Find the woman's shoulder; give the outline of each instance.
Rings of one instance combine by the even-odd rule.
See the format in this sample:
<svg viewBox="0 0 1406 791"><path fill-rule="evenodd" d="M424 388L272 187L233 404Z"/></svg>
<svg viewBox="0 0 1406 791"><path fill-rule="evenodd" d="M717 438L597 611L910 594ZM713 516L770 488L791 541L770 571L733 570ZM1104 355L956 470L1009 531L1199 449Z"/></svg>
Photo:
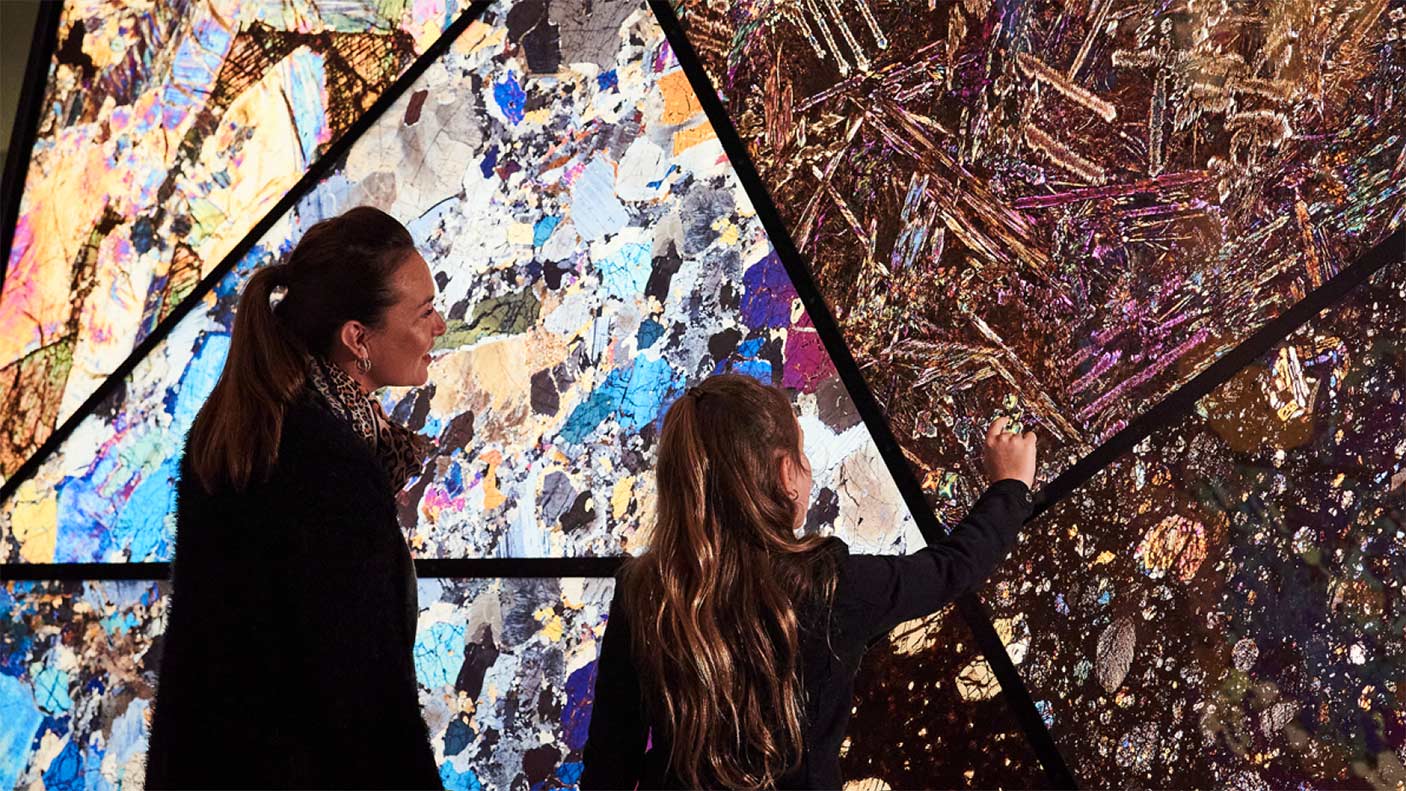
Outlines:
<svg viewBox="0 0 1406 791"><path fill-rule="evenodd" d="M291 405L285 415L279 453L267 485L268 494L298 516L301 527L311 535L326 533L322 540L356 543L382 531L367 532L346 530L348 523L395 523L394 494L373 451L345 422L308 398Z"/></svg>
<svg viewBox="0 0 1406 791"><path fill-rule="evenodd" d="M344 421L309 397L303 397L291 404L285 412L280 440L278 467L291 471L304 471L316 473L330 465L340 468L353 468L363 471L380 468L371 447Z"/></svg>
<svg viewBox="0 0 1406 791"><path fill-rule="evenodd" d="M273 475L283 476L309 473L322 477L318 470L326 471L328 467L361 467L366 470L379 469L374 454L344 422L310 399L300 398L287 407L282 421L278 457ZM191 460L192 449L188 442L182 449L179 463L182 483L182 494L194 499L200 496L215 497L219 493L208 493L194 481Z"/></svg>
<svg viewBox="0 0 1406 791"><path fill-rule="evenodd" d="M285 411L281 427L277 457L266 478L253 486L246 494L254 499L281 502L293 497L296 510L317 509L326 504L367 503L369 497L378 502L390 498L392 493L373 451L345 422L310 398L302 397L290 404Z"/></svg>
<svg viewBox="0 0 1406 791"><path fill-rule="evenodd" d="M833 558L843 561L850 557L850 551L847 543L842 539L837 536L832 535L825 538L820 551Z"/></svg>
<svg viewBox="0 0 1406 791"><path fill-rule="evenodd" d="M830 577L834 577L837 582L844 577L851 558L850 550L846 542L837 536L826 536L817 543L808 556L813 569L818 573Z"/></svg>
<svg viewBox="0 0 1406 791"><path fill-rule="evenodd" d="M622 601L627 595L626 591L631 590L639 586L641 582L641 576L648 573L646 555L627 555L622 558L613 575L613 600L617 602Z"/></svg>
<svg viewBox="0 0 1406 791"><path fill-rule="evenodd" d="M281 443L330 442L337 446L345 444L351 447L357 438L352 428L309 394L304 394L295 399L285 410L283 421Z"/></svg>
<svg viewBox="0 0 1406 791"><path fill-rule="evenodd" d="M844 604L859 602L874 603L875 597L884 598L889 588L900 575L903 562L907 555L893 554L851 553L846 546L844 552L837 559L837 602Z"/></svg>

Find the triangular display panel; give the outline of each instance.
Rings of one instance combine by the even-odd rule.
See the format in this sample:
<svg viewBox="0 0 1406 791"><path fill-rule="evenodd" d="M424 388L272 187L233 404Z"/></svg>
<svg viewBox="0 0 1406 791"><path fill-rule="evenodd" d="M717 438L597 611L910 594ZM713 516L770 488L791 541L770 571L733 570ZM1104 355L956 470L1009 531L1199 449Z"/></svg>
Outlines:
<svg viewBox="0 0 1406 791"><path fill-rule="evenodd" d="M1215 5L1021 2L1017 3L679 0L680 21L873 393L943 519L956 519L981 489L973 453L990 418L1008 413L1043 436L1040 480L1049 481L1390 234L1406 214L1406 56L1401 3Z"/></svg>
<svg viewBox="0 0 1406 791"><path fill-rule="evenodd" d="M1084 784L1097 787L1157 784L1172 787L1280 788L1399 784L1406 761L1406 632L1406 266L1405 260L1386 268L1197 403L1193 413L1155 433L1025 528L1020 545L983 594L995 618L1024 624L1030 635L1018 668L1033 696L1047 708L1052 735Z"/></svg>
<svg viewBox="0 0 1406 791"><path fill-rule="evenodd" d="M409 3L393 0L267 3L218 0L199 3L65 3L0 299L0 479L10 477L219 263L304 173L441 33L458 15L454 2Z"/></svg>
<svg viewBox="0 0 1406 791"><path fill-rule="evenodd" d="M654 441L662 414L690 383L727 369L794 389L818 486L807 529L842 535L856 552L902 552L912 521L827 355L649 10L632 3L609 3L592 10L589 31L567 8L492 10L461 37L241 261L2 506L6 559L35 563L155 561L170 559L175 482L184 435L222 368L239 293L251 272L280 260L312 222L359 204L373 204L405 219L435 273L450 331L438 341L428 387L383 394L386 411L437 442L437 456L399 496L402 521L418 558L615 556L643 546L642 517L650 511ZM558 32L544 41L526 34L539 22Z"/></svg>
<svg viewBox="0 0 1406 791"><path fill-rule="evenodd" d="M452 328L436 352L431 387L383 395L386 410L440 443L436 460L400 494L402 519L417 555L430 558L615 554L639 548L657 418L685 386L719 370L741 371L794 389L818 483L807 529L841 535L855 552L900 552L920 542L898 494L650 11L634 3L596 3L585 17L570 3L491 8L233 269L3 506L7 559L30 562L121 562L170 558L172 489L181 440L223 362L238 292L251 273L282 258L309 224L352 205L372 202L406 219L435 271ZM602 625L579 597L524 599L522 612L504 620L531 632L526 657L548 650L548 661L509 666L507 639L426 593L489 583L423 580L419 662L426 711L449 787L472 787L481 780L572 786L586 704L579 699ZM875 649L881 672L860 677L872 698L855 717L868 733L846 749L846 766L869 781L904 776L890 746L914 723L913 752L959 754L984 741L1005 746L999 761L976 753L946 764L955 784L1035 783L1041 772L966 628L950 609ZM528 720L547 687L561 694L560 722ZM911 720L960 706L960 725ZM523 673L538 680L532 696L510 689ZM558 742L541 743L539 733L561 727ZM961 646L934 653L930 644L951 639ZM462 685L482 675L477 691Z"/></svg>

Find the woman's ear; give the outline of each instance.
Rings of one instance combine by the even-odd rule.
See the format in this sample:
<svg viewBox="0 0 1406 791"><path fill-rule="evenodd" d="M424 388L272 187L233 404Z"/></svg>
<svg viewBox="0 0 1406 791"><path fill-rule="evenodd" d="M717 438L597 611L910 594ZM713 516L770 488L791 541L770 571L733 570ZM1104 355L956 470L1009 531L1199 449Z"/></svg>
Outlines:
<svg viewBox="0 0 1406 791"><path fill-rule="evenodd" d="M344 323L340 329L338 337L341 344L353 358L360 359L369 357L370 351L367 342L369 332L367 327L358 321L352 320Z"/></svg>

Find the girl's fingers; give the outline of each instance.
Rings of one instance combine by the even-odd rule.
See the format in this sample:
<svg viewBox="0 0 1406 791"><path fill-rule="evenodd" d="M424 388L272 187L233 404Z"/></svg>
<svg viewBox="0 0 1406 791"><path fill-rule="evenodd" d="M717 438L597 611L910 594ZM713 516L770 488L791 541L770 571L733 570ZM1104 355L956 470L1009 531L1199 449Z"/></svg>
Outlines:
<svg viewBox="0 0 1406 791"><path fill-rule="evenodd" d="M989 426L985 441L988 445L993 444L1000 435L1004 432L1005 428L1009 422L1009 417L1005 416L1000 416Z"/></svg>

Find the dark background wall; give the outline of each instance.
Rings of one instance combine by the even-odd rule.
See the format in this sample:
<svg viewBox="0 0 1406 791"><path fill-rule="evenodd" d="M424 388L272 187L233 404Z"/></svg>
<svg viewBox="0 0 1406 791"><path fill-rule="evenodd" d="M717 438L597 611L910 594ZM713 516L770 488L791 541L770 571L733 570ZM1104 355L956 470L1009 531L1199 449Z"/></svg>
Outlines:
<svg viewBox="0 0 1406 791"><path fill-rule="evenodd" d="M36 14L40 4L34 0L0 0L0 162L4 161L8 151L15 120L15 113L24 77L26 62L31 45Z"/></svg>

